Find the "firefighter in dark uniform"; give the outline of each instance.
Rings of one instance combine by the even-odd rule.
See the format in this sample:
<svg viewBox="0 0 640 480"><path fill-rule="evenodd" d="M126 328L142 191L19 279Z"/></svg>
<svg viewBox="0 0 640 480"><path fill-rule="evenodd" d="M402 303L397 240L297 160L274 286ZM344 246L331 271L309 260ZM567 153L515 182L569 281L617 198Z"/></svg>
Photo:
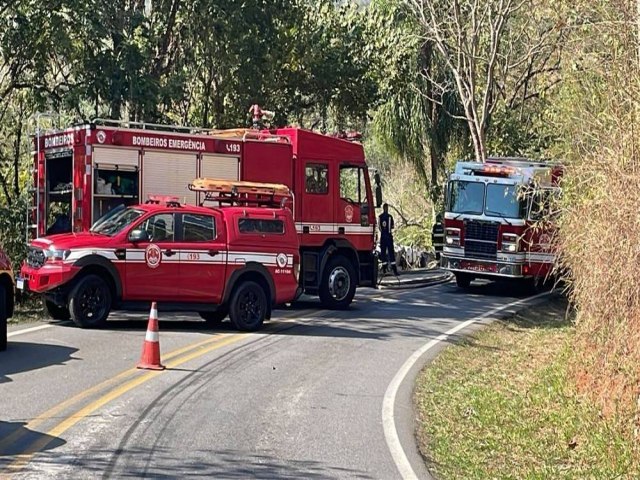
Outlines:
<svg viewBox="0 0 640 480"><path fill-rule="evenodd" d="M381 256L383 268L383 273L388 271L389 262L391 264L391 268L396 277L398 274L395 258L395 253L393 239L394 220L392 215L388 213L388 205L386 202L383 206L383 213L379 215L379 221L378 223L381 235L380 240Z"/></svg>
<svg viewBox="0 0 640 480"><path fill-rule="evenodd" d="M432 232L432 243L435 253L436 260L440 260L441 254L443 250L444 244L444 228L442 220L442 214L438 214L433 225Z"/></svg>

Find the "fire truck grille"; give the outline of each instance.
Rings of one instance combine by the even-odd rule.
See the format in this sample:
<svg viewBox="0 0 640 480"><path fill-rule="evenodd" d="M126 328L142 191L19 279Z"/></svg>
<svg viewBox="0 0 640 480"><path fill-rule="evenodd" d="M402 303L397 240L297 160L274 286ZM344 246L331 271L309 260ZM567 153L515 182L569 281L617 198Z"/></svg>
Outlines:
<svg viewBox="0 0 640 480"><path fill-rule="evenodd" d="M465 224L464 242L465 250L465 256L474 258L489 259L496 259L499 224L479 221L470 221Z"/></svg>
<svg viewBox="0 0 640 480"><path fill-rule="evenodd" d="M33 247L29 247L29 250L27 256L27 263L30 267L35 268L39 268L43 266L45 262L45 256L43 250L38 248Z"/></svg>

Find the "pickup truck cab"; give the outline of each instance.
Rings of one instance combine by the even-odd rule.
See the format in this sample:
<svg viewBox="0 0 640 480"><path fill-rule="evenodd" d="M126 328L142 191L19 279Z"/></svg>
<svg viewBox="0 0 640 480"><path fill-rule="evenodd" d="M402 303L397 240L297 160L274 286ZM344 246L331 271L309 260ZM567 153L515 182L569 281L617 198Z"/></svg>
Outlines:
<svg viewBox="0 0 640 480"><path fill-rule="evenodd" d="M10 260L6 254L0 248L0 351L7 349L7 320L13 315L14 301L13 272Z"/></svg>
<svg viewBox="0 0 640 480"><path fill-rule="evenodd" d="M299 258L299 243L291 211L282 207L239 206L233 205L215 208L182 205L173 199L163 197L148 203L125 208L96 223L90 232L55 235L34 240L29 247L28 257L22 266L20 282L29 290L44 294L46 308L53 319L72 319L79 327L98 327L103 325L112 309L146 309L150 302L157 302L164 311L195 311L209 323L221 322L228 314L233 325L239 330L252 331L261 327L264 320L270 318L272 306L293 301L298 293Z"/></svg>

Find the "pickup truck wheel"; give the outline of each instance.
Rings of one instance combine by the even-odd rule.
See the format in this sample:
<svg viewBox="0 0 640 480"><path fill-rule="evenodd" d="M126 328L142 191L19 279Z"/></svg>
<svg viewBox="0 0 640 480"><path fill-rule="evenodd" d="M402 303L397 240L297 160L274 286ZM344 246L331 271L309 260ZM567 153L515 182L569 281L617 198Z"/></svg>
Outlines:
<svg viewBox="0 0 640 480"><path fill-rule="evenodd" d="M319 290L319 294L322 304L331 309L345 309L350 305L354 297L356 288L356 276L355 271L350 261L341 255L339 255L330 259L325 268L322 277L322 282Z"/></svg>
<svg viewBox="0 0 640 480"><path fill-rule="evenodd" d="M264 290L258 283L251 281L246 281L237 286L234 291L231 298L229 315L232 323L238 330L245 331L255 331L261 327L267 314L268 304L266 294Z"/></svg>
<svg viewBox="0 0 640 480"><path fill-rule="evenodd" d="M101 277L92 274L81 278L70 294L69 309L71 318L77 326L84 328L96 328L104 325L110 312L111 304L111 292L108 285Z"/></svg>
<svg viewBox="0 0 640 480"><path fill-rule="evenodd" d="M469 288L472 280L474 279L471 275L463 273L455 273L455 277L457 286L464 289Z"/></svg>
<svg viewBox="0 0 640 480"><path fill-rule="evenodd" d="M205 311L199 312L200 317L208 324L206 325L212 325L212 326L221 324L228 314L228 310L224 309L219 309L215 311Z"/></svg>
<svg viewBox="0 0 640 480"><path fill-rule="evenodd" d="M46 299L43 301L45 310L49 316L51 318L55 320L70 320L70 310L66 307L59 306L54 303Z"/></svg>

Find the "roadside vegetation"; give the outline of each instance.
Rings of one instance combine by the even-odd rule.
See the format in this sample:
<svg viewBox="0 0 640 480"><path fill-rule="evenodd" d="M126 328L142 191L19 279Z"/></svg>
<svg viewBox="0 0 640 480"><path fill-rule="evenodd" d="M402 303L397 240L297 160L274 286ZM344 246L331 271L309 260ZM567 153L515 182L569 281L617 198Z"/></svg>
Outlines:
<svg viewBox="0 0 640 480"><path fill-rule="evenodd" d="M419 375L415 394L419 423L417 435L421 451L432 473L439 479L534 478L592 479L611 478L637 478L640 474L640 453L634 443L627 441L634 427L616 417L604 418L597 407L583 396L576 387L569 366L576 334L573 325L575 316L562 297L555 297L552 301L527 309L510 318L495 322L455 346L450 346Z"/></svg>

